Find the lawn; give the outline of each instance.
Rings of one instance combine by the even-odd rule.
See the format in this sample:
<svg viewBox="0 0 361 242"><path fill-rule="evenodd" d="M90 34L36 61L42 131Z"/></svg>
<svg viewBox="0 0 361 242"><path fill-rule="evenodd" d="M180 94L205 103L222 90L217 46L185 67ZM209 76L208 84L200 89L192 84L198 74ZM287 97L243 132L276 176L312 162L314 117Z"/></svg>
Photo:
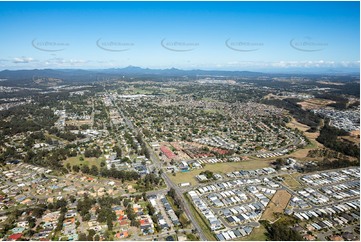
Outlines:
<svg viewBox="0 0 361 242"><path fill-rule="evenodd" d="M266 220L268 220L272 222L275 218L274 213L283 213L284 209L287 207L288 203L292 196L292 195L285 190L277 190L277 192L276 192L267 206L265 211L262 216L261 219Z"/></svg>
<svg viewBox="0 0 361 242"><path fill-rule="evenodd" d="M250 160L238 162L217 163L213 164L206 164L204 168L190 171L188 172L182 172L178 173L174 176L171 174L168 175L171 180L176 184L190 182L192 186L193 186L199 183L194 176L199 175L200 172L208 170L214 173L219 173L223 175L223 176L227 173L232 172L238 170L250 170L262 168L269 167L271 160L258 159L256 160Z"/></svg>
<svg viewBox="0 0 361 242"><path fill-rule="evenodd" d="M67 160L63 161L64 166L66 166L67 163L70 163L71 166L76 165L80 166L81 165L88 165L89 167L89 168L93 165L98 166L96 167L100 168L100 164L102 160L103 161L106 159L103 157L96 158L94 157L88 158L84 158L84 161L81 161L79 160L80 156L75 156L77 157L69 157Z"/></svg>
<svg viewBox="0 0 361 242"><path fill-rule="evenodd" d="M281 176L283 179L284 177L284 179L283 183L290 188L295 189L297 189L301 187L301 185L296 179L299 175L300 177L300 173L296 173L291 175L290 174L286 174Z"/></svg>
<svg viewBox="0 0 361 242"><path fill-rule="evenodd" d="M188 240L193 241L199 241L199 237L198 239L195 234L186 234Z"/></svg>
<svg viewBox="0 0 361 242"><path fill-rule="evenodd" d="M186 224L187 224L185 227L186 228L191 228L191 223L188 224L187 223L189 220L187 217L187 216L184 212L182 213L181 214L179 218L179 220L183 226Z"/></svg>
<svg viewBox="0 0 361 242"><path fill-rule="evenodd" d="M197 170L195 170L188 172L184 172L176 173L175 176L171 174L168 174L168 176L172 181L174 183L177 185L180 183L184 183L188 182L191 183L191 186L198 184L195 177L197 175L201 172L201 169Z"/></svg>
<svg viewBox="0 0 361 242"><path fill-rule="evenodd" d="M178 210L178 208L174 203L174 202L173 198L167 195L164 197L166 197L174 211Z"/></svg>
<svg viewBox="0 0 361 242"><path fill-rule="evenodd" d="M236 238L240 241L266 241L267 238L266 234L265 236L266 231L265 227L261 224L259 228L257 228L253 229L252 233L248 236L240 238Z"/></svg>
<svg viewBox="0 0 361 242"><path fill-rule="evenodd" d="M213 109L204 109L204 112L208 114L222 113L218 110L214 109Z"/></svg>

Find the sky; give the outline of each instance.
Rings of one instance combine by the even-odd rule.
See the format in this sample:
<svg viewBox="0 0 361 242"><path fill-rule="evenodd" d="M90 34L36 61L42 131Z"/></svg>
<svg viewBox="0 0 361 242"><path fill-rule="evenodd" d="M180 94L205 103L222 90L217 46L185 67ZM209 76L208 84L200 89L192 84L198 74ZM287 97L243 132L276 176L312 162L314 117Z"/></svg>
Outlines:
<svg viewBox="0 0 361 242"><path fill-rule="evenodd" d="M79 68L84 69L121 68L131 65L146 68L163 68L235 70L261 71L306 69L311 70L323 69L346 70L359 70L360 50L360 2L355 2L0 2L0 70L11 69Z"/></svg>

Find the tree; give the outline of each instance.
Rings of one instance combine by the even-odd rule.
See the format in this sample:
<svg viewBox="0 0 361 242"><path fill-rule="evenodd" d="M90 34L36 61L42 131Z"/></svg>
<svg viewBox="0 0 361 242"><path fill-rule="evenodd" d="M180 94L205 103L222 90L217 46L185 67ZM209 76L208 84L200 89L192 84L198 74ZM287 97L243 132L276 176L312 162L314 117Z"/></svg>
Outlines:
<svg viewBox="0 0 361 242"><path fill-rule="evenodd" d="M33 209L32 214L34 216L37 218L43 217L42 216L46 209L44 208L37 207Z"/></svg>
<svg viewBox="0 0 361 242"><path fill-rule="evenodd" d="M167 195L173 198L175 197L176 193L175 194L175 189L174 188L170 188L170 189L167 193Z"/></svg>
<svg viewBox="0 0 361 242"><path fill-rule="evenodd" d="M341 141L341 140L337 137L347 135L347 132L330 126L326 123L322 129L321 128L320 134L316 139L316 140L324 145L329 148L347 155L359 158L360 156L360 151L359 147L355 144Z"/></svg>
<svg viewBox="0 0 361 242"><path fill-rule="evenodd" d="M103 222L108 222L108 220L109 218L111 222L112 221L116 219L116 215L113 210L109 207L106 207L102 206L98 211L98 216L97 221L102 223Z"/></svg>
<svg viewBox="0 0 361 242"><path fill-rule="evenodd" d="M153 216L155 213L155 208L151 205L153 204L149 203L147 205L147 209L150 216Z"/></svg>
<svg viewBox="0 0 361 242"><path fill-rule="evenodd" d="M208 170L201 172L200 175L204 175L208 178L206 179L212 179L213 177L213 172L212 172Z"/></svg>
<svg viewBox="0 0 361 242"><path fill-rule="evenodd" d="M89 210L90 210L93 204L95 204L96 200L89 198L86 194L83 199L78 201L77 207L77 211L79 212L83 219L84 220L89 220L90 218Z"/></svg>
<svg viewBox="0 0 361 242"><path fill-rule="evenodd" d="M102 153L99 147L95 147L97 148L89 148L85 150L84 155L86 157L96 157L96 158L100 157L100 156Z"/></svg>
<svg viewBox="0 0 361 242"><path fill-rule="evenodd" d="M96 232L92 229L90 229L89 231L88 229L88 233L87 240L89 241L93 241L93 238Z"/></svg>
<svg viewBox="0 0 361 242"><path fill-rule="evenodd" d="M130 225L135 227L139 227L140 226L140 222L137 220L133 219L133 221L132 219Z"/></svg>
<svg viewBox="0 0 361 242"><path fill-rule="evenodd" d="M94 165L93 164L90 171L90 175L91 174L95 176L97 176L99 174L98 167Z"/></svg>
<svg viewBox="0 0 361 242"><path fill-rule="evenodd" d="M78 165L73 165L72 170L75 172L79 172L80 169Z"/></svg>
<svg viewBox="0 0 361 242"><path fill-rule="evenodd" d="M67 204L67 201L66 200L62 198L63 199L56 200L54 203L54 208L57 209L61 208L65 208Z"/></svg>
<svg viewBox="0 0 361 242"><path fill-rule="evenodd" d="M83 217L83 221L89 221L91 217L90 213L86 213Z"/></svg>
<svg viewBox="0 0 361 242"><path fill-rule="evenodd" d="M121 159L122 153L121 148L117 145L113 148L114 152L116 152L117 155L115 156L119 159Z"/></svg>
<svg viewBox="0 0 361 242"><path fill-rule="evenodd" d="M142 195L144 201L147 201L147 197L145 192L143 192Z"/></svg>
<svg viewBox="0 0 361 242"><path fill-rule="evenodd" d="M82 124L80 127L81 130L86 130L90 128L91 127L87 124Z"/></svg>
<svg viewBox="0 0 361 242"><path fill-rule="evenodd" d="M107 219L107 225L109 230L112 230L113 228L113 221L109 216Z"/></svg>
<svg viewBox="0 0 361 242"><path fill-rule="evenodd" d="M285 221L279 220L272 224L268 223L267 223L265 227L266 227L268 239L274 241L302 241L303 239L301 235L297 232L291 229L289 223Z"/></svg>
<svg viewBox="0 0 361 242"><path fill-rule="evenodd" d="M65 214L63 213L61 213L60 218L59 216L58 221L55 231L61 231L62 227L63 227L63 223L65 216Z"/></svg>
<svg viewBox="0 0 361 242"><path fill-rule="evenodd" d="M109 230L106 230L104 233L104 239L105 241L109 241L110 240L110 236L111 234Z"/></svg>
<svg viewBox="0 0 361 242"><path fill-rule="evenodd" d="M88 165L83 165L81 168L82 173L89 174L90 173L90 169L89 169Z"/></svg>
<svg viewBox="0 0 361 242"><path fill-rule="evenodd" d="M84 233L80 233L78 239L80 241L87 241L88 240L86 234Z"/></svg>
<svg viewBox="0 0 361 242"><path fill-rule="evenodd" d="M30 228L34 228L36 224L36 219L34 217L28 216L26 220L28 221L29 225Z"/></svg>
<svg viewBox="0 0 361 242"><path fill-rule="evenodd" d="M124 199L123 203L124 207L128 207L129 203L129 199Z"/></svg>
<svg viewBox="0 0 361 242"><path fill-rule="evenodd" d="M71 203L73 203L77 200L76 199L74 195L71 195L70 198L69 198Z"/></svg>

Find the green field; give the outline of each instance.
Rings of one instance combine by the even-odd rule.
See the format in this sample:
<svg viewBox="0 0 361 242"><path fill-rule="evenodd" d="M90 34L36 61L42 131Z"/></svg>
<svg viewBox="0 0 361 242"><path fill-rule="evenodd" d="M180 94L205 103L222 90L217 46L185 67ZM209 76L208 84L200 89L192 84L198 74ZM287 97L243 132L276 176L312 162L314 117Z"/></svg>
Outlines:
<svg viewBox="0 0 361 242"><path fill-rule="evenodd" d="M220 113L220 111L215 109L204 109L204 112L208 114Z"/></svg>
<svg viewBox="0 0 361 242"><path fill-rule="evenodd" d="M280 176L284 178L284 182L283 183L287 186L293 189L296 189L301 187L301 184L295 179L300 176L300 173L294 173L296 174L291 174L281 175L283 176Z"/></svg>
<svg viewBox="0 0 361 242"><path fill-rule="evenodd" d="M168 174L168 176L172 181L174 183L177 185L180 183L184 183L189 182L193 186L197 184L199 184L198 183L195 178L195 176L199 174L200 170L197 170L189 172L176 173L174 177L172 174Z"/></svg>
<svg viewBox="0 0 361 242"><path fill-rule="evenodd" d="M56 140L61 141L65 141L59 137L56 136L51 134L46 133L45 136L47 138L55 139Z"/></svg>
<svg viewBox="0 0 361 242"><path fill-rule="evenodd" d="M96 157L88 158L84 158L84 161L80 161L80 156L75 156L77 157L69 157L67 160L63 161L65 167L68 162L71 166L76 165L80 166L83 165L87 165L90 167L93 165L97 166L99 169L101 161L105 161L105 159L104 157L94 158Z"/></svg>
<svg viewBox="0 0 361 242"><path fill-rule="evenodd" d="M218 163L212 164L206 164L204 168L190 171L188 172L182 172L178 173L174 176L171 174L168 175L171 180L176 184L190 182L192 186L193 186L199 183L194 176L199 175L200 172L208 170L214 173L218 173L222 175L231 172L238 170L250 170L262 168L269 167L271 160L265 160L260 159L258 160L252 160L237 162Z"/></svg>
<svg viewBox="0 0 361 242"><path fill-rule="evenodd" d="M199 241L199 238L195 237L197 236L193 234L186 234L188 240L189 239L191 241Z"/></svg>

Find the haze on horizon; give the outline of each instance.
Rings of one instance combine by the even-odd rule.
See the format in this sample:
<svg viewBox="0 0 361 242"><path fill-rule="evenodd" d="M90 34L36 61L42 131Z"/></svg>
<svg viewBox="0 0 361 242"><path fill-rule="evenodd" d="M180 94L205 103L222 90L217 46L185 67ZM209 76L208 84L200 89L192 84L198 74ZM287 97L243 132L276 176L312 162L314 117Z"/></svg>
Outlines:
<svg viewBox="0 0 361 242"><path fill-rule="evenodd" d="M305 71L324 71L359 72L360 46L360 9L359 2L192 2L33 2L0 2L0 27L3 33L0 42L0 70L37 69L53 68L58 69L68 68L87 69L120 68L132 65L147 68L175 68L184 69L270 71L287 72L300 70Z"/></svg>

